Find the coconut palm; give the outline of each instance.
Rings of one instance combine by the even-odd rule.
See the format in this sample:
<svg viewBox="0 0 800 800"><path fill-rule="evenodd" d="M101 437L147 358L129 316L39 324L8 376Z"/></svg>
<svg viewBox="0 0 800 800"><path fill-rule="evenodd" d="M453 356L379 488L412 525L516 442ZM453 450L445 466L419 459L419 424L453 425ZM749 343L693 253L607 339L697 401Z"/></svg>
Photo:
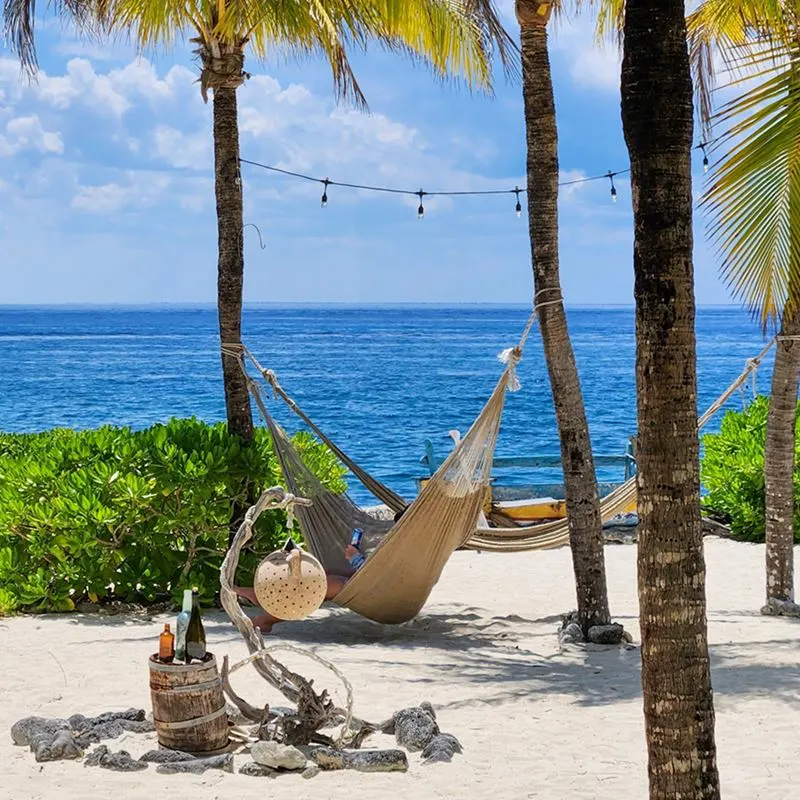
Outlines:
<svg viewBox="0 0 800 800"><path fill-rule="evenodd" d="M520 26L524 107L527 144L527 180L528 214L536 301L540 306L538 318L558 426L573 566L576 583L578 619L585 636L591 626L610 623L599 497L589 432L578 371L569 335L560 282L558 243L558 141L554 95L548 48L548 24L554 7L562 8L564 3L539 0L516 0L516 13Z"/></svg>
<svg viewBox="0 0 800 800"><path fill-rule="evenodd" d="M630 157L634 216L634 269L637 337L636 360L638 416L638 500L639 514L638 581L642 643L642 678L651 800L681 797L691 800L714 800L720 796L714 733L714 712L707 639L704 560L701 528L694 313L691 152L693 144L693 95L683 0L626 0L624 16L623 62L621 79L623 129Z"/></svg>
<svg viewBox="0 0 800 800"><path fill-rule="evenodd" d="M760 318L764 326L780 322L767 426L764 470L766 494L766 603L763 613L800 614L800 608L794 604L793 544L795 426L800 358L800 318L800 263L797 231L800 227L800 114L796 98L800 87L800 58L798 8L785 0L739 0L722 4L721 0L706 0L689 19L690 36L702 93L709 97L714 84L713 53L717 50L738 79L749 79L749 83L718 113L722 123L728 125L719 143L727 151L715 169L715 178L706 195L705 204L710 212L711 232L723 255L723 270L734 293ZM710 122L712 109L709 100L703 105L705 118Z"/></svg>
<svg viewBox="0 0 800 800"><path fill-rule="evenodd" d="M363 107L366 102L348 59L350 49L364 49L371 40L388 49L400 51L429 65L438 76L459 75L472 87L490 88L494 47L506 64L513 63L514 47L500 23L491 0L247 0L243 2L196 0L180 3L145 0L65 0L59 9L79 20L96 19L106 32L126 32L142 50L156 49L189 34L200 63L200 88L204 100L212 92L216 210L218 229L218 309L227 417L229 430L247 441L252 438L253 426L247 386L234 353L241 343L241 319L244 270L243 245L242 184L240 175L237 89L248 79L244 67L246 49L262 59L279 53L301 57L320 53L329 63L337 96ZM27 66L35 65L33 0L5 0L4 21L8 38Z"/></svg>

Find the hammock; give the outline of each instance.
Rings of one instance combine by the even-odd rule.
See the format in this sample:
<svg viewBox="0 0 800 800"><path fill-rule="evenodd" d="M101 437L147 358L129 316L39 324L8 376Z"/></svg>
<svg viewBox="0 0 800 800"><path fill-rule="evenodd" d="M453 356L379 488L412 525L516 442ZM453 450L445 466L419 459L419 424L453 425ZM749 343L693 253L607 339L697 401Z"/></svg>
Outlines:
<svg viewBox="0 0 800 800"><path fill-rule="evenodd" d="M410 505L355 463L306 416L280 386L274 373L264 369L247 349L226 347L225 354L238 358L254 400L271 433L274 448L290 492L313 501L310 506L300 506L295 511L308 546L330 574L350 575L351 571L343 552L355 527L365 530L362 548L367 556L366 563L354 574L333 601L375 621L394 625L410 620L421 610L452 552L463 546L475 531L492 470L493 458L507 390L517 391L516 366L536 317L536 307L526 326L518 346L499 354L506 366L492 394L472 426ZM258 387L247 372L245 359L249 360L274 389L378 499L397 512L404 512L396 523L376 519L357 506L346 494L337 494L327 489L306 465L286 433L267 410Z"/></svg>
<svg viewBox="0 0 800 800"><path fill-rule="evenodd" d="M270 431L274 448L290 492L313 501L311 505L295 509L308 547L330 573L346 575L352 573L343 552L355 527L365 530L362 548L368 561L351 578L333 601L375 621L393 625L410 620L421 610L451 554L458 548L495 552L518 552L563 546L569 542L569 519L535 525L531 528L490 528L482 512L485 489L489 482L506 392L519 389L515 369L535 318L535 309L517 348L504 351L500 356L507 364L491 396L470 429L410 505L356 463L318 428L280 385L274 373L262 367L244 346L226 349L226 354L238 359L252 396ZM370 492L395 512L405 512L397 522L379 520L364 511L346 495L328 490L305 464L287 434L267 410L258 386L247 373L245 358L251 362L276 393L344 463ZM635 476L601 500L601 515L604 523L623 511L637 497ZM775 342L774 338L698 421L698 429L704 426L758 367Z"/></svg>

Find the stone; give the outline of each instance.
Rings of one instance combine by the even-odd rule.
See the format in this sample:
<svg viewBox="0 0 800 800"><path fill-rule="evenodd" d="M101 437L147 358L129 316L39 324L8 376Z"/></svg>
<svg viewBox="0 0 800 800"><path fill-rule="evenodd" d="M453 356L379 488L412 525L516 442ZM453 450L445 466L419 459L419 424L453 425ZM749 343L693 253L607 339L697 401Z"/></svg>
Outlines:
<svg viewBox="0 0 800 800"><path fill-rule="evenodd" d="M118 721L108 721L104 723L91 726L86 728L78 735L77 740L82 747L86 748L90 745L101 741L105 739L115 739L122 735L124 729Z"/></svg>
<svg viewBox="0 0 800 800"><path fill-rule="evenodd" d="M456 737L449 734L439 734L432 739L422 752L423 764L440 763L446 763L450 762L456 753L462 753L463 749L460 743Z"/></svg>
<svg viewBox="0 0 800 800"><path fill-rule="evenodd" d="M233 753L228 753L221 755L195 759L190 761L185 761L159 764L155 771L161 774L174 774L181 773L200 774L210 769L219 769L226 772L233 773L234 769Z"/></svg>
<svg viewBox="0 0 800 800"><path fill-rule="evenodd" d="M569 644L580 643L584 641L583 633L581 627L575 622L569 622L559 631L558 638L560 645Z"/></svg>
<svg viewBox="0 0 800 800"><path fill-rule="evenodd" d="M14 744L20 746L29 746L34 737L46 735L52 739L58 731L70 730L70 724L64 719L51 719L34 716L29 716L18 721L11 727L11 736Z"/></svg>
<svg viewBox="0 0 800 800"><path fill-rule="evenodd" d="M306 767L301 774L301 777L305 779L310 779L320 774L321 770L319 766L313 764Z"/></svg>
<svg viewBox="0 0 800 800"><path fill-rule="evenodd" d="M189 753L173 750L163 749L151 750L140 756L139 761L158 764L191 761L195 760L197 757Z"/></svg>
<svg viewBox="0 0 800 800"><path fill-rule="evenodd" d="M260 741L253 744L250 749L250 755L255 762L274 769L281 769L292 770L303 769L307 763L307 757L298 749L290 745L285 745L272 741Z"/></svg>
<svg viewBox="0 0 800 800"><path fill-rule="evenodd" d="M120 772L131 772L140 771L148 769L149 764L145 762L134 760L128 752L123 750L116 753L111 753L106 745L100 745L88 755L84 762L85 766L98 766L102 768Z"/></svg>
<svg viewBox="0 0 800 800"><path fill-rule="evenodd" d="M83 750L76 741L70 730L61 730L52 735L42 734L31 743L31 748L37 762L41 762L68 759L80 759L83 755Z"/></svg>
<svg viewBox="0 0 800 800"><path fill-rule="evenodd" d="M623 640L629 644L633 643L633 638L632 634L627 631L623 632Z"/></svg>
<svg viewBox="0 0 800 800"><path fill-rule="evenodd" d="M279 774L277 770L258 763L254 761L251 761L244 764L239 770L239 774L255 777L262 777L275 778Z"/></svg>
<svg viewBox="0 0 800 800"><path fill-rule="evenodd" d="M417 707L401 710L394 715L394 732L397 744L412 752L422 750L439 732L439 728L435 718L435 714L430 704L424 704Z"/></svg>
<svg viewBox="0 0 800 800"><path fill-rule="evenodd" d="M604 645L619 645L624 639L624 627L619 624L613 623L606 625L600 625L589 627L587 634L587 639L590 643Z"/></svg>
<svg viewBox="0 0 800 800"><path fill-rule="evenodd" d="M133 722L140 722L146 720L146 713L144 709L130 708L120 712L106 712L93 719L94 726L108 722L125 720Z"/></svg>
<svg viewBox="0 0 800 800"><path fill-rule="evenodd" d="M398 750L373 750L341 751L325 747L319 747L311 751L311 758L320 769L327 771L345 769L351 769L363 772L375 772L408 771L408 760L405 752Z"/></svg>

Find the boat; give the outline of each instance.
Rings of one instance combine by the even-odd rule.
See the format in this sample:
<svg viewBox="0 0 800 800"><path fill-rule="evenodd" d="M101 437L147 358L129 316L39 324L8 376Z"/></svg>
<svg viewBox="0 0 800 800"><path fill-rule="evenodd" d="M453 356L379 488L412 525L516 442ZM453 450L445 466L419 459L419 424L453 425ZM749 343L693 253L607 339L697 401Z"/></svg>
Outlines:
<svg viewBox="0 0 800 800"><path fill-rule="evenodd" d="M561 456L557 455L510 456L496 455L493 460L493 471L484 506L484 512L490 524L500 526L523 527L543 522L565 518L567 514L563 482L530 482L521 476L519 472L536 470L553 472L562 470ZM601 498L609 494L636 474L635 437L631 437L624 454L593 454L595 468L605 474L617 468L621 474L619 481L609 480L598 481L598 490ZM432 440L424 440L424 454L419 461L428 473L415 479L419 492L443 462L447 455L436 453ZM634 500L623 514L636 514L636 505ZM450 431L450 437L456 444L460 438L457 431Z"/></svg>

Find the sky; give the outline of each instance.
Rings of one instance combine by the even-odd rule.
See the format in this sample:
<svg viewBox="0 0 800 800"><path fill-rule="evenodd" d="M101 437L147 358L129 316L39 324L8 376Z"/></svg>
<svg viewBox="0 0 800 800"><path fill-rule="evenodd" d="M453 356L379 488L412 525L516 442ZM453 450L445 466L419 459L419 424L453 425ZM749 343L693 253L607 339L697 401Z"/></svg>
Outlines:
<svg viewBox="0 0 800 800"><path fill-rule="evenodd" d="M0 48L0 304L213 303L216 290L216 239L210 106L202 102L189 42L177 42L169 52L139 54L125 42L86 41L54 19L42 19L37 32L41 72L36 83L25 80L11 51ZM417 220L418 199L330 188L327 208L320 207L321 187L244 165L246 302L453 303L468 302L527 303L533 293L526 219L515 217L515 195L425 199L425 219ZM247 61L252 77L239 92L241 157L332 180L427 190L511 189L523 185L526 156L520 86L498 74L493 98L437 81L423 68L377 50L353 58L370 109L368 114L334 102L329 72L323 62ZM597 46L589 18L560 21L550 39L559 129L559 159L564 182L627 168L628 162L620 121L619 60L613 46ZM568 305L633 303L631 188L625 175L617 177L618 203L612 203L607 179L562 188L560 198L560 251L563 288ZM718 260L705 240L703 213L695 212L696 293L700 305L732 302L719 277ZM509 0L501 5L510 33L518 35ZM702 190L703 176L699 151L694 164L696 195Z"/></svg>

